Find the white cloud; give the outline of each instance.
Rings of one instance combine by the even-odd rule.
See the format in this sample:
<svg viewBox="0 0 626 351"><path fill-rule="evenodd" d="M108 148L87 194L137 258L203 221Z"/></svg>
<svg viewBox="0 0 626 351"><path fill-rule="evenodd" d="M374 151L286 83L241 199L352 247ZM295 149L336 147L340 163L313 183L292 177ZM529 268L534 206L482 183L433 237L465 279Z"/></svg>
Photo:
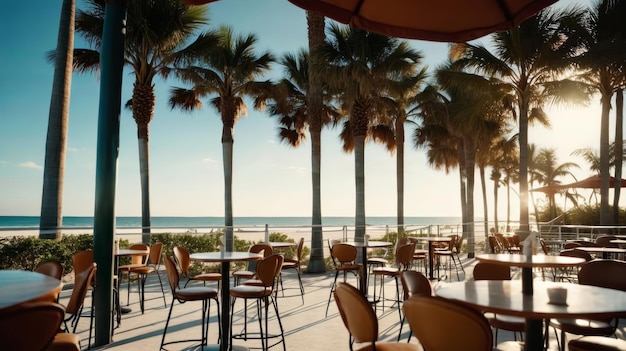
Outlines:
<svg viewBox="0 0 626 351"><path fill-rule="evenodd" d="M211 158L210 158L206 157L208 158L203 158L202 161L204 163L216 163L217 161Z"/></svg>
<svg viewBox="0 0 626 351"><path fill-rule="evenodd" d="M29 162L26 162L18 164L19 167L26 168L39 169L43 169L43 166L41 166L32 161L27 161Z"/></svg>

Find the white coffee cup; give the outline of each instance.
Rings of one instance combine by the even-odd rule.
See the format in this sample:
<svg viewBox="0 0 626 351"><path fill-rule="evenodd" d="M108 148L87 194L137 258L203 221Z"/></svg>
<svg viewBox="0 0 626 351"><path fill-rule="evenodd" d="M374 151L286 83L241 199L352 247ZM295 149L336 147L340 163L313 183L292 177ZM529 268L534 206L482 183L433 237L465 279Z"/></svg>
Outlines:
<svg viewBox="0 0 626 351"><path fill-rule="evenodd" d="M567 303L567 288L563 287L551 287L547 289L547 290L549 301L549 303L553 304L562 305L566 305Z"/></svg>

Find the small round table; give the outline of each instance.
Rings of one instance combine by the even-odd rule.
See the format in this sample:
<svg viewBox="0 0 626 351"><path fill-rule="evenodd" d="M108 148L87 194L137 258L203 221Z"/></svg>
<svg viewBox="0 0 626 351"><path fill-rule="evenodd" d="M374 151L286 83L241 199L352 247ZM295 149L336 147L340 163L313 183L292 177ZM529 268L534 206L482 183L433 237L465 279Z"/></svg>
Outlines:
<svg viewBox="0 0 626 351"><path fill-rule="evenodd" d="M35 272L18 270L0 270L0 310L8 309L26 302L44 300L55 301L56 297L61 291L63 284L61 281L49 276Z"/></svg>
<svg viewBox="0 0 626 351"><path fill-rule="evenodd" d="M428 253L429 275L429 279L434 281L434 243L448 243L453 239L450 237L417 237L416 240L423 242L428 242Z"/></svg>
<svg viewBox="0 0 626 351"><path fill-rule="evenodd" d="M383 248L388 247L394 244L390 242L380 241L376 241L368 240L368 242L362 241L347 241L343 243L362 249L363 264L362 265L362 273L360 279L360 289L364 296L367 296L368 283L367 270L368 263L367 260L367 248Z"/></svg>
<svg viewBox="0 0 626 351"><path fill-rule="evenodd" d="M195 253L190 255L190 259L195 261L206 262L221 262L221 272L222 276L221 289L221 301L222 307L221 316L221 332L219 349L222 351L228 351L231 343L230 336L230 262L241 262L257 260L261 260L264 256L256 253L242 252L206 252L204 253ZM238 346L233 346L232 349L241 351L248 349ZM217 347L213 345L212 349Z"/></svg>

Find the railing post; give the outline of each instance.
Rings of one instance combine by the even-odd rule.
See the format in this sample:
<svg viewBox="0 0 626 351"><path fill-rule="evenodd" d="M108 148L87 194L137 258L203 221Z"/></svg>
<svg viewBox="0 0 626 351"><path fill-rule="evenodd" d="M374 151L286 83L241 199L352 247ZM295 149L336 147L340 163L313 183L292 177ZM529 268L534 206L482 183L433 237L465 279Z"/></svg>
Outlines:
<svg viewBox="0 0 626 351"><path fill-rule="evenodd" d="M267 244L269 241L269 225L267 224L265 224L265 236L264 240Z"/></svg>

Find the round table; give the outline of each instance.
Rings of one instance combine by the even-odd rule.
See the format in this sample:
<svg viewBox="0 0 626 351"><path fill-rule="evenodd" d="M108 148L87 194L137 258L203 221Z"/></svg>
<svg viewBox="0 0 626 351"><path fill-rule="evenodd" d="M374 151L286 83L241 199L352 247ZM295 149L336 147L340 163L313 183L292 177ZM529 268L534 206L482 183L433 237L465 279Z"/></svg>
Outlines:
<svg viewBox="0 0 626 351"><path fill-rule="evenodd" d="M445 242L449 243L452 239L451 237L417 237L416 240L423 242L428 242L428 247L429 279L434 280L434 243L440 243Z"/></svg>
<svg viewBox="0 0 626 351"><path fill-rule="evenodd" d="M586 262L583 258L565 256L543 255L529 255L523 254L519 255L505 254L484 254L475 256L478 261L502 265L520 267L522 268L521 295L528 297L534 297L533 290L533 282L532 269L536 267L543 268L570 267L582 265ZM542 332L543 320L530 317L526 317L526 344L528 350L540 350L543 342Z"/></svg>
<svg viewBox="0 0 626 351"><path fill-rule="evenodd" d="M61 281L49 276L36 272L17 270L0 270L0 310L4 310L21 304L25 302L44 300L55 301L62 288L63 284Z"/></svg>
<svg viewBox="0 0 626 351"><path fill-rule="evenodd" d="M116 275L118 274L119 260L120 257L146 256L149 254L149 250L125 249L118 249L116 252L114 249L114 258L115 256L114 265L114 271ZM122 307L120 301L120 297L121 293L120 288L121 284L119 275L117 278L117 306L120 306L120 313L125 314L129 313L133 310L131 308L126 306ZM118 315L117 319L118 327L121 322L121 316Z"/></svg>
<svg viewBox="0 0 626 351"><path fill-rule="evenodd" d="M590 247L580 246L582 247L578 247L575 249L585 251L591 254L601 254L603 259L609 259L611 254L622 254L622 255L626 253L626 249L622 248L608 247ZM613 240L610 242L612 242L617 240Z"/></svg>
<svg viewBox="0 0 626 351"><path fill-rule="evenodd" d="M367 260L367 248L383 248L388 247L393 245L393 242L380 241L376 241L368 240L367 242L363 241L346 241L342 243L344 243L362 249L363 264L362 265L362 273L360 279L360 289L364 296L367 296L368 283L367 270L368 263Z"/></svg>
<svg viewBox="0 0 626 351"><path fill-rule="evenodd" d="M473 307L482 312L500 313L527 318L526 351L538 351L543 349L543 335L542 320L548 318L600 318L626 315L626 292L594 286L565 283L537 282L536 294L528 295L519 293L521 286L521 281L494 281L482 280L480 281L469 281L447 284L435 290L435 294L445 298L457 300ZM549 304L548 299L547 288L556 286L568 288L567 305ZM539 321L539 329L528 330L528 321Z"/></svg>
<svg viewBox="0 0 626 351"><path fill-rule="evenodd" d="M269 242L266 244L268 244L274 249L279 248L284 248L293 247L297 245L297 243L293 242Z"/></svg>
<svg viewBox="0 0 626 351"><path fill-rule="evenodd" d="M263 259L263 255L255 253L243 252L206 252L204 253L195 253L190 255L190 259L195 261L206 262L221 263L221 272L222 276L221 289L221 301L222 307L221 316L221 343L218 348L222 351L229 350L231 341L230 338L230 262L243 262ZM246 350L246 348L233 346L233 350ZM217 348L215 345L213 348Z"/></svg>

